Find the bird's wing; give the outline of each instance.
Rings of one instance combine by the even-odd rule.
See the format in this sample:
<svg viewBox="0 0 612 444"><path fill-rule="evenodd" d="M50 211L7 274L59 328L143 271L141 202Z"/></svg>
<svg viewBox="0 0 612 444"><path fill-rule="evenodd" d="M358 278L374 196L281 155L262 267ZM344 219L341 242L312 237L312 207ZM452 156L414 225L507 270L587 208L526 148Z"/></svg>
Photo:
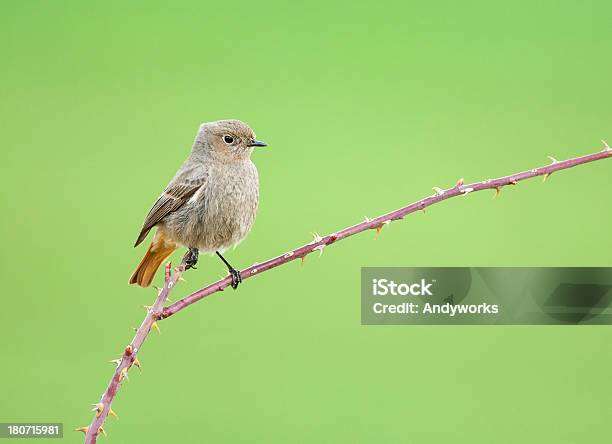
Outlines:
<svg viewBox="0 0 612 444"><path fill-rule="evenodd" d="M174 178L155 203L149 212L144 222L143 226L134 246L138 246L146 237L150 230L165 217L178 209L194 195L206 182L207 176L203 174L196 175L193 170L186 171Z"/></svg>

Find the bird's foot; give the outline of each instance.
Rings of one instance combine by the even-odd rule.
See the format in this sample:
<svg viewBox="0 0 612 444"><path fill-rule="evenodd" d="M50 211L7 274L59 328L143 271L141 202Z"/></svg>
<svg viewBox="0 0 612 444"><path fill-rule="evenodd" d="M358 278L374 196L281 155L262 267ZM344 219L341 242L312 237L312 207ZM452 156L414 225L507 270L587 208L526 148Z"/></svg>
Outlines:
<svg viewBox="0 0 612 444"><path fill-rule="evenodd" d="M199 255L199 250L196 248L189 248L188 252L185 254L184 258L185 266L185 270L187 270L191 268L196 269L195 265L197 264Z"/></svg>
<svg viewBox="0 0 612 444"><path fill-rule="evenodd" d="M219 251L216 251L217 256L219 257L226 266L231 276L231 287L235 290L242 281L242 279L239 271L238 271L231 266L227 260L223 257Z"/></svg>
<svg viewBox="0 0 612 444"><path fill-rule="evenodd" d="M237 289L239 284L242 283L242 279L240 273L240 272L233 268L230 268L229 271L230 274L232 279L231 286L234 290Z"/></svg>

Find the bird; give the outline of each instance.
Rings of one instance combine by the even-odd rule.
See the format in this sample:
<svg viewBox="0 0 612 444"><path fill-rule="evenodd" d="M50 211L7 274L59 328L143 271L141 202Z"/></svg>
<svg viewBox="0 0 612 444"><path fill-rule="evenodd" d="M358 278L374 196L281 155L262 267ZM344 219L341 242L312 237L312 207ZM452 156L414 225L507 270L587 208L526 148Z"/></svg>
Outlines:
<svg viewBox="0 0 612 444"><path fill-rule="evenodd" d="M140 245L155 226L156 232L143 258L129 279L129 283L145 287L150 285L158 268L176 249L183 247L189 248L183 259L186 269L195 268L200 252L216 254L226 266L231 277L231 285L235 290L242 281L240 273L222 255L226 250L239 244L248 234L254 223L259 202L259 178L257 169L250 157L255 148L268 146L265 142L258 140L254 132L246 123L232 119L204 123L200 125L189 155L152 207L146 217L134 246Z"/></svg>

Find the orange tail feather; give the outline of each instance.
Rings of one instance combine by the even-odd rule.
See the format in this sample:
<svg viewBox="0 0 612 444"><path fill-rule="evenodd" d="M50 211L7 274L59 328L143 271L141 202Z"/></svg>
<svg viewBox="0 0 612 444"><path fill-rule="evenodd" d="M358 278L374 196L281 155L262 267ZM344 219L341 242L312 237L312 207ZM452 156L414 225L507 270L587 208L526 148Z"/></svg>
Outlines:
<svg viewBox="0 0 612 444"><path fill-rule="evenodd" d="M154 239L140 263L132 275L129 281L130 284L137 284L142 287L148 287L151 283L157 270L164 261L173 253L176 248L176 244L165 242L157 237Z"/></svg>

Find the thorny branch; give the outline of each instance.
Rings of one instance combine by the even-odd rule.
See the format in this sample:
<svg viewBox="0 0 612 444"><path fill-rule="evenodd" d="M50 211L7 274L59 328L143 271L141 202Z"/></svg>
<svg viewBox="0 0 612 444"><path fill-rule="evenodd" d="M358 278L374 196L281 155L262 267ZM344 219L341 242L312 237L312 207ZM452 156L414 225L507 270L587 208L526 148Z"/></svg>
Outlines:
<svg viewBox="0 0 612 444"><path fill-rule="evenodd" d="M100 401L94 405L95 415L89 427L82 427L74 430L85 432L85 443L95 443L100 433L106 434L103 425L108 415L117 416L111 407L113 400L123 381L128 377L127 373L132 364L140 369L140 363L137 358L138 351L152 328L158 329L157 322L161 318L162 310L171 290L181 278L182 273L186 270L184 261L172 273L171 264L167 264L165 268L165 283L163 288L159 290L157 298L152 306L145 306L147 313L130 344L126 346L121 357L111 362L116 363L116 369L111 380Z"/></svg>
<svg viewBox="0 0 612 444"><path fill-rule="evenodd" d="M404 207L372 219L367 218L362 222L334 233L322 237L316 234L312 242L269 260L252 266L239 272L244 280L299 258L303 261L308 254L317 251L321 254L326 246L366 230L375 229L378 235L384 226L409 214L450 198L488 189L495 190L496 197L504 186L517 184L521 181L538 176L543 176L544 180L554 172L606 158L612 157L612 148L605 143L602 151L571 159L559 161L549 156L551 164L504 177L466 184L462 178L452 187L447 189L433 188L434 194ZM232 283L230 276L221 279L164 308L167 298L185 270L185 264L183 263L172 272L170 263L165 267L165 285L160 291L153 306L147 307L147 314L132 341L125 349L121 357L114 361L117 367L110 382L100 401L94 405L95 414L90 425L76 429L85 433L85 444L95 443L100 433L106 434L103 425L108 415L116 416L110 405L132 365L141 366L136 356L152 327L157 329L157 322L173 315L194 303L212 294L223 290Z"/></svg>

